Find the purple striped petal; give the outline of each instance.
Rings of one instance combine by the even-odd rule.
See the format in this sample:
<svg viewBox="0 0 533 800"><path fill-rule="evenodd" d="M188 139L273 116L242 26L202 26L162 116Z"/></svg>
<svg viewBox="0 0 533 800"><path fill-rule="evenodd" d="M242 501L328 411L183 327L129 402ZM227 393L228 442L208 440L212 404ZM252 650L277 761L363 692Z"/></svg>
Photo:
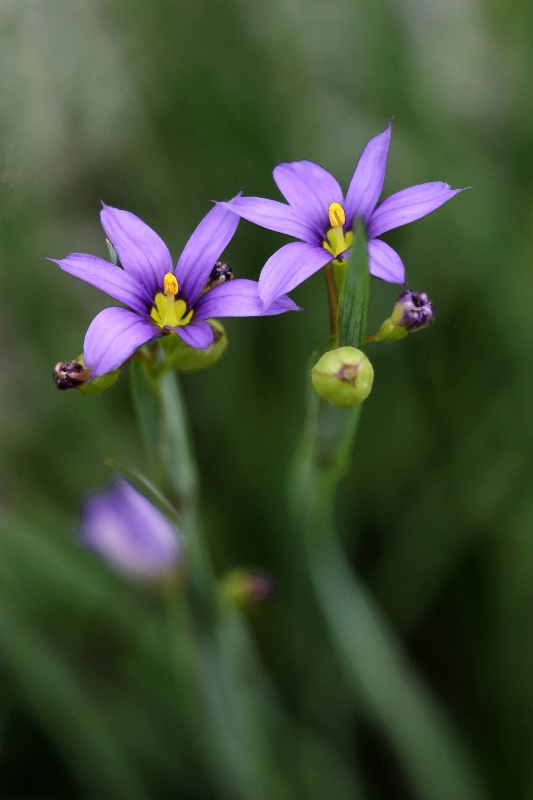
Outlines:
<svg viewBox="0 0 533 800"><path fill-rule="evenodd" d="M62 259L46 259L59 265L62 270L77 277L100 290L116 300L123 303L141 314L145 314L147 306L151 304L152 300L142 286L138 284L134 277L118 267L104 260L92 255L79 253L73 253Z"/></svg>
<svg viewBox="0 0 533 800"><path fill-rule="evenodd" d="M317 241L317 234L310 221L286 204L271 200L255 197L239 197L229 202L217 204L233 211L238 216L267 229L294 237L310 243Z"/></svg>
<svg viewBox="0 0 533 800"><path fill-rule="evenodd" d="M141 346L151 339L161 335L161 331L146 319L127 309L113 307L105 309L95 317L86 333L84 344L84 359L87 366L91 368L91 377L96 377L112 371L119 367Z"/></svg>
<svg viewBox="0 0 533 800"><path fill-rule="evenodd" d="M139 578L156 578L164 575L177 566L183 555L183 549L176 532L166 517L127 481L120 479L107 491L91 496L82 509L79 537L82 544L97 553L120 572Z"/></svg>
<svg viewBox="0 0 533 800"><path fill-rule="evenodd" d="M273 176L278 187L288 202L315 231L318 237L324 238L325 231L330 227L328 215L329 206L333 202L343 204L344 200L342 191L336 179L326 169L311 161L304 160L291 162L283 162L274 167Z"/></svg>
<svg viewBox="0 0 533 800"><path fill-rule="evenodd" d="M440 182L431 182L408 188L392 195L383 201L372 215L368 225L368 233L370 238L375 238L388 231L416 220L430 213L445 203L463 189L452 190L447 183Z"/></svg>
<svg viewBox="0 0 533 800"><path fill-rule="evenodd" d="M188 240L177 262L175 273L182 294L190 308L194 305L199 295L206 283L215 264L235 233L239 220L237 216L217 203L201 221Z"/></svg>
<svg viewBox="0 0 533 800"><path fill-rule="evenodd" d="M369 266L369 270L372 275L385 281L395 283L405 283L405 269L400 257L389 245L382 241L378 240L370 240L367 244L367 250Z"/></svg>
<svg viewBox="0 0 533 800"><path fill-rule="evenodd" d="M153 230L133 213L108 206L104 204L100 215L102 224L107 236L113 245L119 257L120 262L124 269L128 273L144 286L152 297L161 290L164 274L173 271L173 265L170 253L165 243Z"/></svg>
<svg viewBox="0 0 533 800"><path fill-rule="evenodd" d="M259 293L266 311L272 302L293 289L329 262L332 258L331 254L322 247L306 243L297 242L286 245L272 255L264 266L259 278Z"/></svg>
<svg viewBox="0 0 533 800"><path fill-rule="evenodd" d="M345 210L348 227L352 226L354 219L361 219L366 223L375 207L383 188L388 152L390 143L392 126L392 121L384 131L371 139L364 149L351 179L346 198Z"/></svg>
<svg viewBox="0 0 533 800"><path fill-rule="evenodd" d="M199 349L205 349L213 343L214 337L214 332L208 323L201 319L199 319L187 325L173 328L174 332L181 337L184 342L190 346Z"/></svg>
<svg viewBox="0 0 533 800"><path fill-rule="evenodd" d="M245 279L236 279L215 287L200 298L197 305L197 313L200 318L258 316L264 314L277 314L293 310L301 310L290 298L283 296L269 306L268 310L264 311L264 305L259 296L258 283L254 281Z"/></svg>

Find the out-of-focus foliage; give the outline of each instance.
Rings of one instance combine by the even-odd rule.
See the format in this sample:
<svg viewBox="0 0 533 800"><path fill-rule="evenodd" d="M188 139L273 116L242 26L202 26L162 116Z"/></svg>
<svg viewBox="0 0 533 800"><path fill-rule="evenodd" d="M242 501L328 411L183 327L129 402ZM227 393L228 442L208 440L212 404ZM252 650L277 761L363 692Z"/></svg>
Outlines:
<svg viewBox="0 0 533 800"><path fill-rule="evenodd" d="M108 257L98 218L99 200L134 212L157 230L176 257L212 199L228 199L243 187L248 194L278 198L270 173L276 161L309 158L327 166L345 187L365 142L395 116L385 193L434 179L472 188L423 220L384 236L404 258L411 289L427 292L438 312L431 329L395 344L369 347L376 376L339 514L346 547L414 664L465 745L491 799L529 800L533 793L533 631L533 505L531 487L533 364L531 356L533 165L533 8L526 3L420 0L267 0L198 0L194 4L164 0L4 0L0 6L0 360L0 794L12 798L200 798L225 796L179 727L180 710L195 700L173 692L161 599L118 578L73 541L83 497L110 482L106 456L143 471L144 455L136 437L125 369L117 386L96 398L57 392L50 375L55 362L78 357L87 325L108 300L42 258L78 251ZM299 556L282 513L284 477L302 418L307 358L329 332L323 280L319 274L293 293L305 314L226 321L229 351L214 368L184 377L203 476L202 509L218 571L249 564L274 574L278 595L251 620L257 648L294 727L280 729L277 749L287 771L298 758L309 778L309 797L331 797L326 777L334 772L350 797L344 765L360 765L369 800L416 798L403 770L374 726L345 707L330 654L315 647L312 609L298 601ZM254 278L282 238L242 222L225 257L236 275ZM374 283L370 314L374 330L391 313L396 287Z"/></svg>

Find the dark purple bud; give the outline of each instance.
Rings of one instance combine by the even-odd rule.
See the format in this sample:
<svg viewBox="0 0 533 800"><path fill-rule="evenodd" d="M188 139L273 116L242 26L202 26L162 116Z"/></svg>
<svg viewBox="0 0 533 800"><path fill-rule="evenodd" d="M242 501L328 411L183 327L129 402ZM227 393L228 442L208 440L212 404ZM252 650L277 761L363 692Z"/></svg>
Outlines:
<svg viewBox="0 0 533 800"><path fill-rule="evenodd" d="M235 277L233 271L224 262L218 261L212 269L208 280L204 288L204 292L209 290L228 281L234 280Z"/></svg>
<svg viewBox="0 0 533 800"><path fill-rule="evenodd" d="M53 378L57 388L63 390L78 388L89 380L91 371L81 364L76 362L59 362L55 365L53 373Z"/></svg>

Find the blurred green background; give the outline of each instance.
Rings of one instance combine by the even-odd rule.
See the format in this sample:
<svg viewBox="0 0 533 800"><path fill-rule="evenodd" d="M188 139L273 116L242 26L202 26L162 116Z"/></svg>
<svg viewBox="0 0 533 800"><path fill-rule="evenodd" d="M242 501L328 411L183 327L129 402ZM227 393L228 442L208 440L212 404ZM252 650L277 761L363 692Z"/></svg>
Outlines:
<svg viewBox="0 0 533 800"><path fill-rule="evenodd" d="M364 144L395 116L384 194L433 179L471 188L430 216L384 236L405 260L410 289L428 292L438 311L434 327L394 345L375 345L369 352L377 374L338 515L346 549L404 645L409 658L467 750L488 798L528 800L533 796L533 495L531 491L533 363L531 356L533 165L533 5L485 0L328 0L195 0L4 0L0 5L0 282L0 796L7 798L222 798L180 727L179 699L171 693L158 598L120 579L74 541L82 499L110 482L107 455L142 472L145 460L134 426L126 369L114 389L94 399L57 391L50 376L54 363L79 355L87 325L108 300L43 259L78 251L106 257L98 201L133 211L161 234L175 258L212 199L227 199L243 188L247 194L279 198L270 173L277 161L308 158L325 165L345 188ZM275 575L277 594L250 622L258 650L288 714L299 728L329 742L343 765L358 765L369 800L438 800L419 797L400 761L371 719L340 707L327 654L317 652L308 630L314 610L295 605L291 584L299 564L283 514L284 477L303 417L306 358L328 333L324 281L319 274L292 293L307 313L276 318L227 321L230 351L213 369L184 378L202 470L202 509L218 573L238 565L260 566ZM253 278L283 238L242 221L226 256L236 275ZM371 330L390 314L397 287L375 282L371 304ZM326 785L301 796L337 799Z"/></svg>

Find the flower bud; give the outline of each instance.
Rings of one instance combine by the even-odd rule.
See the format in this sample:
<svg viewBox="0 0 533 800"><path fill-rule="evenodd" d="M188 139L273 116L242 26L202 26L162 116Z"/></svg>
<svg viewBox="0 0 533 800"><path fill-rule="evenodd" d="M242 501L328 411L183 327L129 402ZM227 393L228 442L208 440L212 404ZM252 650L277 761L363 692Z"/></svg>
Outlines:
<svg viewBox="0 0 533 800"><path fill-rule="evenodd" d="M88 381L90 377L90 371L81 363L76 361L72 362L58 362L55 366L53 372L53 378L57 388L60 390L65 390L74 388L78 388Z"/></svg>
<svg viewBox="0 0 533 800"><path fill-rule="evenodd" d="M249 611L255 606L267 600L272 596L274 589L273 579L264 571L252 569L237 568L227 572L221 580L221 590L224 597L232 604L244 611Z"/></svg>
<svg viewBox="0 0 533 800"><path fill-rule="evenodd" d="M58 362L54 368L53 374L53 378L58 389L63 390L76 388L81 394L92 395L96 395L109 388L117 381L120 375L120 368L114 371L90 380L90 368L85 366L83 355L80 355L75 361L69 362Z"/></svg>
<svg viewBox="0 0 533 800"><path fill-rule="evenodd" d="M226 351L228 342L226 333L224 328L218 320L210 319L209 324L214 332L215 337L213 342L207 349L200 349L189 346L178 336L163 337L161 341L167 357L169 366L181 372L188 372L197 371L214 365Z"/></svg>
<svg viewBox="0 0 533 800"><path fill-rule="evenodd" d="M435 312L433 305L425 293L417 293L405 289L397 298L391 317L383 322L378 333L368 338L374 341L394 341L404 337L408 334L427 326L434 320Z"/></svg>
<svg viewBox="0 0 533 800"><path fill-rule="evenodd" d="M223 262L217 261L211 272L208 280L202 292L208 291L217 286L234 279L235 277L232 270Z"/></svg>
<svg viewBox="0 0 533 800"><path fill-rule="evenodd" d="M132 578L157 581L167 578L180 568L184 557L183 548L179 534L167 518L142 494L126 480L118 479L109 490L92 495L84 504L80 524L79 539L83 545L97 553L116 570Z"/></svg>
<svg viewBox="0 0 533 800"><path fill-rule="evenodd" d="M345 346L327 352L319 360L312 370L311 376L313 385L318 395L332 405L341 408L351 407L364 401L370 393L372 386L374 374L373 368L368 358L362 351L350 346Z"/></svg>

